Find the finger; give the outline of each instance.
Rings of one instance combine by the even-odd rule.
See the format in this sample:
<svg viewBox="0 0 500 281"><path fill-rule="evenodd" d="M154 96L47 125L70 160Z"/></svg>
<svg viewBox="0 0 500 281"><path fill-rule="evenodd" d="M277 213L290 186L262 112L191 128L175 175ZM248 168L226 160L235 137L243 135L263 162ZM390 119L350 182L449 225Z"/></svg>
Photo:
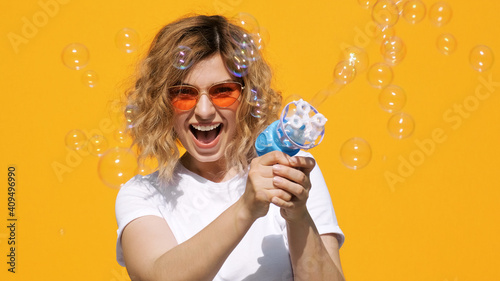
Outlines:
<svg viewBox="0 0 500 281"><path fill-rule="evenodd" d="M290 160L290 156L280 151L272 151L260 157L259 158L259 163L262 165L270 166L276 164L280 164L289 166L291 165Z"/></svg>
<svg viewBox="0 0 500 281"><path fill-rule="evenodd" d="M311 188L310 187L310 181L308 175L301 170L277 164L273 166L273 172L275 176L278 176L284 178L288 180L296 183L307 189Z"/></svg>
<svg viewBox="0 0 500 281"><path fill-rule="evenodd" d="M284 153L279 151L273 151L264 155L253 159L250 166L249 176L258 175L268 178L272 178L273 176L272 168L271 166L275 164L280 164L289 166L290 165L289 161L290 157Z"/></svg>
<svg viewBox="0 0 500 281"><path fill-rule="evenodd" d="M272 203L277 206L281 208L290 208L294 207L294 203L290 201L286 201L281 199L282 198L274 197L273 196L271 203Z"/></svg>
<svg viewBox="0 0 500 281"><path fill-rule="evenodd" d="M248 175L249 178L260 177L268 178L272 178L273 176L272 166L262 165L260 157L256 158L255 158L251 161L250 168Z"/></svg>
<svg viewBox="0 0 500 281"><path fill-rule="evenodd" d="M256 178L262 178L271 179L274 175L273 171L272 166L252 165L248 173L248 177L249 179Z"/></svg>
<svg viewBox="0 0 500 281"><path fill-rule="evenodd" d="M286 191L287 190L277 188L277 189L268 190L268 194L269 198L277 197L285 201L289 201L292 200L292 195L291 193Z"/></svg>
<svg viewBox="0 0 500 281"><path fill-rule="evenodd" d="M275 187L295 196L299 201L307 200L308 196L308 188L294 182L278 176L273 177L273 183Z"/></svg>
<svg viewBox="0 0 500 281"><path fill-rule="evenodd" d="M289 161L291 166L296 168L300 168L306 175L309 175L313 168L315 167L316 163L314 159L310 157L296 156L292 157L291 157Z"/></svg>

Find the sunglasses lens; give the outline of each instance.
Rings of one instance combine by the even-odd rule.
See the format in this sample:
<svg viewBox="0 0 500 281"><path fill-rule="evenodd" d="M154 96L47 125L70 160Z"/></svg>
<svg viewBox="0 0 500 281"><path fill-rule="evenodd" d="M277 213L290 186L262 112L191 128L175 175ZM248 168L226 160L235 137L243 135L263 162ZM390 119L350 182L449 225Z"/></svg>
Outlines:
<svg viewBox="0 0 500 281"><path fill-rule="evenodd" d="M241 85L237 83L223 83L212 86L209 90L209 94L213 103L220 107L227 107L233 104L238 98L241 92Z"/></svg>
<svg viewBox="0 0 500 281"><path fill-rule="evenodd" d="M242 88L241 84L232 82L213 85L208 91L209 96L213 104L219 107L227 107L233 104L238 98L241 93ZM180 85L168 88L168 94L170 101L175 108L186 111L192 109L197 104L199 92L196 88L191 86Z"/></svg>
<svg viewBox="0 0 500 281"><path fill-rule="evenodd" d="M170 87L168 91L169 97L173 106L181 110L188 110L192 108L196 105L198 95L198 91L195 88L187 86L173 86L175 87Z"/></svg>

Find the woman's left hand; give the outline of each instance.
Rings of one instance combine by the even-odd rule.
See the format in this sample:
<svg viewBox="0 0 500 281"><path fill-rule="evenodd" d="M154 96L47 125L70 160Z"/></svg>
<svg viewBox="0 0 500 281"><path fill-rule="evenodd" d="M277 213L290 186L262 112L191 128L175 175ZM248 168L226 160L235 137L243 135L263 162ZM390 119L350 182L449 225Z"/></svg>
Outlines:
<svg viewBox="0 0 500 281"><path fill-rule="evenodd" d="M288 221L295 221L304 218L307 214L306 204L311 186L309 175L315 165L315 159L308 157L294 156L289 159L290 166L277 164L273 165L273 175L274 173L273 183L275 187L283 190L293 195L290 201L286 201L277 197L272 198L272 203L281 208L281 215Z"/></svg>

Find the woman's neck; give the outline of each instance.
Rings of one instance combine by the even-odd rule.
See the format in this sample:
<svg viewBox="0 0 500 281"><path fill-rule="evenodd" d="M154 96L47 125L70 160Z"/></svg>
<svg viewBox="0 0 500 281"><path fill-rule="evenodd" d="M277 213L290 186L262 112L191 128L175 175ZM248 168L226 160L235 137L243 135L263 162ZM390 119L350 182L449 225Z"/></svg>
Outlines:
<svg viewBox="0 0 500 281"><path fill-rule="evenodd" d="M184 167L196 174L204 178L213 182L223 182L233 178L237 171L233 168L227 171L227 166L224 160L220 159L214 162L201 162L196 159L190 155L186 152L181 158L180 160Z"/></svg>

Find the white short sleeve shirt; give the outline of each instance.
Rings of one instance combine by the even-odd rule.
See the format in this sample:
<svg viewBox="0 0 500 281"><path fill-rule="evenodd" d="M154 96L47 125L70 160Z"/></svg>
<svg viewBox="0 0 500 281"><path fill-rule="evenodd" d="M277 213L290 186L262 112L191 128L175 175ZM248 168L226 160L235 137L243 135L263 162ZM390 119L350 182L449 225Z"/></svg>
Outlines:
<svg viewBox="0 0 500 281"><path fill-rule="evenodd" d="M158 172L145 176L136 176L124 185L120 190L117 197L115 208L118 227L118 234L116 250L117 260L120 265L125 266L120 240L122 232L126 225L135 219L143 216L152 215L165 219L179 244L187 240L199 232L239 199L245 189L247 176L237 176L228 181L219 183L211 182L192 172L179 164L176 168L174 181L167 186L161 185L158 181ZM293 280L292 270L289 255L285 220L281 217L279 208L271 204L268 214L254 222L252 226L224 263L214 280L218 281L229 280ZM307 204L308 210L320 234L335 233L339 241L339 247L344 243L344 235L338 225L331 198L319 167L315 166L310 176L312 184ZM309 153L301 152L299 155L312 157Z"/></svg>

